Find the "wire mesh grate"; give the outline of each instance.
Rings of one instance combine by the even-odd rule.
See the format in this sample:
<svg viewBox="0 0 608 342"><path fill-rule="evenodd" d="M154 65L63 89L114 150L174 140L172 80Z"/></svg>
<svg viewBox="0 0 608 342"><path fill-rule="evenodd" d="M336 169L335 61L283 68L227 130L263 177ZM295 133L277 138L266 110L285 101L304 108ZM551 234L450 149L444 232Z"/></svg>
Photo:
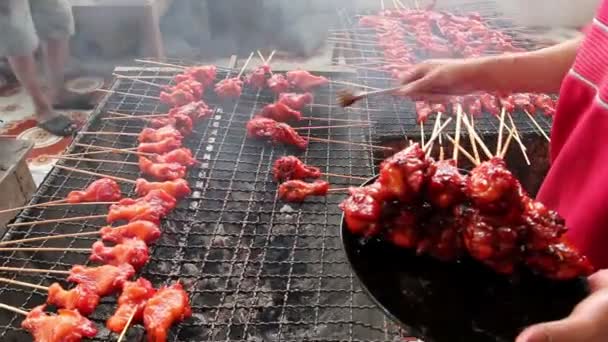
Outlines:
<svg viewBox="0 0 608 342"><path fill-rule="evenodd" d="M193 191L191 196L180 202L176 210L163 221L161 239L151 247L151 261L138 273L158 286L180 279L189 291L194 315L171 330L170 341L203 341L322 340L377 341L398 340L403 333L374 306L355 281L341 249L339 226L340 212L337 205L344 196L337 194L309 200L299 206L278 201L271 173L273 160L281 156L295 153L306 163L320 167L323 172L361 176L374 175L374 154L369 148L341 144L312 142L307 150L300 154L289 148L246 139L244 123L266 104L275 100L270 94L246 90L235 102L220 101L211 94L204 96L216 111L211 118L197 125L193 135L184 141L201 163L190 170L187 179ZM124 132L140 132L143 122L101 120L109 110L127 114L161 113L167 109L152 99L113 94L106 97L85 129L89 131ZM88 264L88 253L67 252L7 253L0 258L1 266L67 270L74 264ZM70 191L83 188L96 177L55 169L47 178L35 196L33 203L61 199ZM103 219L11 228L2 240L98 230L104 223ZM336 84L315 92L315 103L302 113L306 116L325 118L345 117L368 119L373 115L363 108L344 110L335 105ZM19 214L17 222L107 213L103 206L73 206L30 209ZM302 131L302 135L373 144L376 126ZM0 301L28 310L45 301L46 293L0 283ZM131 179L139 177L137 165L64 160L60 164ZM129 136L83 135L75 139L78 143L119 148L134 147L137 138ZM0 339L8 341L28 341L27 334L18 327L22 317L0 312ZM113 336L102 326L116 306L114 298L104 298L99 308L91 317L100 330L96 340L108 340ZM124 79L114 82L113 90L157 97L160 89ZM97 239L93 236L41 241L26 246L88 247ZM149 68L127 73L159 84L169 84L174 71ZM56 281L68 286L63 275L41 274L11 274L11 278L47 286ZM107 161L136 162L136 155L111 153L102 155ZM332 186L341 188L358 183L349 179L331 178ZM130 328L127 340L137 340L143 336L143 327ZM133 185L121 184L125 196L134 196ZM70 153L94 151L88 148L73 146ZM319 125L320 121L304 120L300 126Z"/></svg>

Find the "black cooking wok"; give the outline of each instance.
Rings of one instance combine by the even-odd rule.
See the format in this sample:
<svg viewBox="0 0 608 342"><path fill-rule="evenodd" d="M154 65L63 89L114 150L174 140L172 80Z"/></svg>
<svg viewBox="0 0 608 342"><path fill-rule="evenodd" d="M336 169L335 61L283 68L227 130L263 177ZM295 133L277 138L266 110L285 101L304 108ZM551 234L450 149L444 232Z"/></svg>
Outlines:
<svg viewBox="0 0 608 342"><path fill-rule="evenodd" d="M499 341L512 342L523 328L535 323L563 318L568 315L577 303L588 294L587 281L583 279L566 282L553 282L526 272L510 278L498 275L472 260L464 260L459 263L443 263L430 258L417 256L409 251L395 247L378 239L365 240L350 233L343 218L341 226L342 242L348 261L364 289L383 311L400 325L411 335L427 342L484 341ZM371 178L364 185L372 183L376 178Z"/></svg>

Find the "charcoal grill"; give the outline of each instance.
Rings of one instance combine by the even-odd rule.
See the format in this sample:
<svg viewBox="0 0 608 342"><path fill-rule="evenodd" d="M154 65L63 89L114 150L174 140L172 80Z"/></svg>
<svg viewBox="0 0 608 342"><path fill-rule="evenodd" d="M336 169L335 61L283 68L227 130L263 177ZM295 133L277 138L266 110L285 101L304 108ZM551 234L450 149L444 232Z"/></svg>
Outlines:
<svg viewBox="0 0 608 342"><path fill-rule="evenodd" d="M272 161L281 156L297 153L306 163L320 167L323 172L369 176L374 174L375 157L371 150L356 146L313 142L303 154L287 148L246 139L244 123L273 98L270 94L246 89L237 101L223 102L209 93L204 97L215 110L213 117L195 127L194 137L186 139L185 144L201 163L189 172L187 179L193 190L192 195L179 203L178 208L163 221L161 239L151 247L151 261L139 273L157 286L181 279L190 295L194 316L171 330L170 341L251 341L274 340L290 341L313 340L385 341L398 340L407 335L381 313L358 286L344 257L340 240L340 212L337 205L344 196L337 194L309 200L300 205L284 204L276 199L276 186L271 176ZM163 112L167 109L152 99L113 94L105 97L84 129L88 131L139 132L143 126L137 121L101 121L107 111L135 114ZM87 253L61 252L14 253L1 254L1 266L67 270L74 264L87 264ZM33 199L33 203L62 199L69 191L83 188L97 178L55 168L47 177ZM98 220L10 228L3 240L97 230L105 223ZM74 206L30 209L19 214L17 222L107 213L106 207ZM0 301L27 310L44 302L47 293L0 283ZM335 84L316 92L315 105L304 111L304 115L324 118L345 117L348 113L335 105ZM131 179L136 179L140 173L136 165L62 160L60 164ZM304 135L374 144L374 127L313 130ZM19 327L22 318L7 312L0 312L0 338L4 341L28 341L28 334ZM118 148L133 147L137 137L123 136L88 135L77 137L76 142ZM168 84L176 71L165 68L125 69L116 72L140 77L156 84ZM115 298L105 298L91 318L101 330L95 341L105 341L114 338L104 327L105 320L115 308ZM160 89L120 78L112 86L113 90L157 97ZM11 278L47 286L56 281L68 286L63 275L43 274L6 274ZM96 238L79 237L27 244L27 246L89 247ZM136 156L125 154L105 154L104 159L135 162ZM144 333L142 326L130 328L127 340L141 340ZM331 181L336 188L359 185L337 177ZM372 117L371 110L349 110L365 120ZM135 196L133 185L121 184L125 196ZM70 153L87 152L87 148L72 146ZM348 75L325 75L351 81ZM300 125L319 125L319 121L310 121ZM229 72L223 70L218 77L227 77Z"/></svg>

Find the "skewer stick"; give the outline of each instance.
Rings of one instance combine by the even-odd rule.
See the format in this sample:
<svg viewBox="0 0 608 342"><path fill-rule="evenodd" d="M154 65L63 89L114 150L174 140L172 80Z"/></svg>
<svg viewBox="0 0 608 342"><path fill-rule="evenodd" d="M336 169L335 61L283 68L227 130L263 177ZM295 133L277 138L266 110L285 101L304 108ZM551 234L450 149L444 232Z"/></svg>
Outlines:
<svg viewBox="0 0 608 342"><path fill-rule="evenodd" d="M241 69L239 73L236 77L236 78L240 78L244 72L247 66L251 60L254 54L255 53L251 52L248 58Z"/></svg>
<svg viewBox="0 0 608 342"><path fill-rule="evenodd" d="M131 165L140 165L138 164L139 163L114 160L96 159L91 158L73 157L67 157L59 155L60 156L53 156L52 159L69 160L81 161L88 162L110 163L116 164Z"/></svg>
<svg viewBox="0 0 608 342"><path fill-rule="evenodd" d="M441 131L450 123L452 119L450 118L449 118L439 127L438 131L434 133L431 137L431 138L423 148L424 151L427 151L428 148L433 141L438 138L439 134L441 134Z"/></svg>
<svg viewBox="0 0 608 342"><path fill-rule="evenodd" d="M27 226L44 224L51 223L67 222L72 221L84 220L101 218L105 218L108 216L106 215L89 215L87 216L83 216L67 218L57 219L52 219L37 221L27 222L13 223L6 226L6 227L10 227Z"/></svg>
<svg viewBox="0 0 608 342"><path fill-rule="evenodd" d="M148 119L155 118L167 117L169 115L165 114L153 114L149 115L145 115L139 116L134 115L119 117L113 117L103 118L100 120L107 121L114 121L131 120L135 119L136 120L142 120L147 121Z"/></svg>
<svg viewBox="0 0 608 342"><path fill-rule="evenodd" d="M490 159L492 158L492 154L479 136L475 131L465 115L462 116L464 124L468 126L469 126L470 129L476 141L478 142L487 158Z"/></svg>
<svg viewBox="0 0 608 342"><path fill-rule="evenodd" d="M100 173L83 170L75 168L58 165L55 165L55 167L64 170L69 171L76 172L89 175L101 177L113 179L114 180L132 184L136 184L137 183L133 180L128 179L120 177L109 175L105 175Z"/></svg>
<svg viewBox="0 0 608 342"><path fill-rule="evenodd" d="M333 189L329 189L328 192L340 192L347 191L350 189L348 188L331 188Z"/></svg>
<svg viewBox="0 0 608 342"><path fill-rule="evenodd" d="M348 122L354 122L370 124L375 123L375 121L362 120L352 119L347 119L327 118L307 117L301 117L302 120L308 120L325 121L329 121Z"/></svg>
<svg viewBox="0 0 608 342"><path fill-rule="evenodd" d="M8 245L33 242L50 240L68 238L72 237L91 236L99 235L100 233L98 230L93 232L85 232L66 234L54 235L38 237L4 241L0 242L0 246L4 246Z"/></svg>
<svg viewBox="0 0 608 342"><path fill-rule="evenodd" d="M10 267L2 266L4 267L0 267L0 271L17 272L41 273L58 274L64 274L69 275L70 271L55 270L45 269L23 268L15 267Z"/></svg>
<svg viewBox="0 0 608 342"><path fill-rule="evenodd" d="M471 121L471 127L465 125L467 130L471 146L472 146L473 151L475 159L477 163L478 164L482 163L481 162L479 154L474 136L474 133L472 129L474 123L475 122ZM473 117L471 117L471 120L473 120Z"/></svg>
<svg viewBox="0 0 608 342"><path fill-rule="evenodd" d="M477 160L460 145L457 145L455 140L448 134L446 132L446 138L455 146L453 147L459 149L462 153L472 164L476 166L480 164Z"/></svg>
<svg viewBox="0 0 608 342"><path fill-rule="evenodd" d="M142 63L155 64L155 65L171 67L177 68L182 70L186 70L188 68L183 66L174 64L166 63L155 61L149 60L135 59L136 62Z"/></svg>
<svg viewBox="0 0 608 342"><path fill-rule="evenodd" d="M66 251L71 252L90 252L92 248L67 248L61 247L57 248L53 247L13 247L15 248L9 247L1 247L0 252L14 251L31 252L62 252Z"/></svg>
<svg viewBox="0 0 608 342"><path fill-rule="evenodd" d="M261 50L256 50L257 53L259 58L261 59L264 64L266 64L266 61L260 51Z"/></svg>
<svg viewBox="0 0 608 342"><path fill-rule="evenodd" d="M269 65L272 59L276 52L276 50L273 50L270 54L268 58L265 63Z"/></svg>
<svg viewBox="0 0 608 342"><path fill-rule="evenodd" d="M341 128L365 127L366 127L370 126L368 125L370 124L354 124L350 125L339 125L319 126L297 127L293 128L296 130L303 130L322 129Z"/></svg>
<svg viewBox="0 0 608 342"><path fill-rule="evenodd" d="M78 134L85 135L103 135L122 136L134 136L136 137L140 135L139 133L133 133L113 132L107 132L99 131L101 132L87 131L80 131L82 132L78 132Z"/></svg>
<svg viewBox="0 0 608 342"><path fill-rule="evenodd" d="M457 165L458 162L458 154L460 150L459 148L460 146L461 126L462 116L462 107L459 105L457 109L457 113L455 139L455 143L453 151L452 159L454 160Z"/></svg>
<svg viewBox="0 0 608 342"><path fill-rule="evenodd" d="M370 87L365 85L350 82L342 81L330 80L331 83L343 85L358 87L367 89L376 90L381 90L381 88Z"/></svg>
<svg viewBox="0 0 608 342"><path fill-rule="evenodd" d="M351 145L356 146L366 147L379 149L391 151L394 149L389 147L360 143L346 141L342 141L329 139L320 138L312 137L308 137L308 140L312 141L323 142L334 143Z"/></svg>
<svg viewBox="0 0 608 342"><path fill-rule="evenodd" d="M435 121L433 129L431 135L431 137L435 135L439 128L441 116L441 113L438 113L435 119ZM431 143L427 150L426 148L424 151L427 158L430 157L434 144L434 142L431 142ZM427 145L422 144L423 148ZM411 146L411 142L410 140L410 144Z"/></svg>
<svg viewBox="0 0 608 342"><path fill-rule="evenodd" d="M521 139L518 131L512 117L510 113L508 113L508 117L513 128L515 134L514 135L515 140L517 141L519 145L527 165L531 165L531 163L529 159L526 151L527 149L523 143ZM506 128L511 132L508 127Z"/></svg>
<svg viewBox="0 0 608 342"><path fill-rule="evenodd" d="M325 176L332 177L336 177L352 179L361 180L367 180L368 178L349 175L345 175L330 173L322 173L320 174ZM1 242L0 244L1 246Z"/></svg>
<svg viewBox="0 0 608 342"><path fill-rule="evenodd" d="M65 157L72 157L83 156L93 154L114 153L134 153L139 154L139 152L134 151L138 148L119 149L115 149L109 148L111 149L103 150L89 151L78 153L68 154L62 155ZM77 145L79 144L74 144Z"/></svg>
<svg viewBox="0 0 608 342"><path fill-rule="evenodd" d="M496 151L496 156L499 156L502 150L502 140L504 123L504 119L506 110L504 106L501 111L500 120L499 131L497 144Z"/></svg>
<svg viewBox="0 0 608 342"><path fill-rule="evenodd" d="M139 94L129 93L117 91L103 89L97 88L99 89L95 89L95 91L121 95L137 97L146 98L157 100L160 100L160 98L158 97L151 96Z"/></svg>
<svg viewBox="0 0 608 342"><path fill-rule="evenodd" d="M48 207L63 206L68 206L91 205L109 205L117 203L118 202L92 202L72 203L68 203L64 201L66 200L60 200L65 202L52 201L57 203L48 202L22 207L13 208L0 211L0 213L15 211L23 209L39 207L43 207L44 208ZM1 242L0 245L2 244Z"/></svg>
<svg viewBox="0 0 608 342"><path fill-rule="evenodd" d="M422 120L420 123L421 145L422 144L423 147L425 144L425 136L424 127L424 123Z"/></svg>
<svg viewBox="0 0 608 342"><path fill-rule="evenodd" d="M153 153L140 152L136 151L137 148L118 149L116 148L102 146L90 145L86 144L76 143L75 146L90 148L100 151L93 151L76 154L77 155L95 154L100 153L120 153L133 154L145 156L153 156L157 155ZM66 155L69 156L74 156L72 155Z"/></svg>
<svg viewBox="0 0 608 342"><path fill-rule="evenodd" d="M27 316L28 314L28 312L20 309L16 307L12 306L2 303L0 303L0 308L2 308L12 312Z"/></svg>
<svg viewBox="0 0 608 342"><path fill-rule="evenodd" d="M439 147L439 160L442 161L443 161L445 156L443 143L442 138L443 134L439 133L438 135ZM439 122L438 120L439 124L441 124L440 120Z"/></svg>
<svg viewBox="0 0 608 342"><path fill-rule="evenodd" d="M117 342L121 342L126 334L127 331L130 326L133 319L138 310L136 309L135 309L130 316L117 341Z"/></svg>
<svg viewBox="0 0 608 342"><path fill-rule="evenodd" d="M8 212L17 211L25 209L39 207L50 206L56 204L64 204L66 201L66 199L59 199L61 200L56 200L48 202L40 203L29 205L22 206L13 208L3 209L5 210L0 210L0 214L6 213Z"/></svg>
<svg viewBox="0 0 608 342"><path fill-rule="evenodd" d="M545 138L549 143L551 141L548 135L546 134L538 123L530 113L526 110L525 111L525 112L529 118L540 132Z"/></svg>
<svg viewBox="0 0 608 342"><path fill-rule="evenodd" d="M155 83L142 80L141 80L136 77L129 76L125 75L121 75L116 73L113 73L112 75L120 79L126 79L130 80L134 82L140 83L152 86L163 89L166 87Z"/></svg>
<svg viewBox="0 0 608 342"><path fill-rule="evenodd" d="M514 135L514 133L515 132L511 131L508 137L503 150L502 151L501 155L500 153L500 158L504 158L507 152L512 139Z"/></svg>
<svg viewBox="0 0 608 342"><path fill-rule="evenodd" d="M45 291L48 291L49 287L30 283L18 281L12 279L1 277L0 278L0 282L2 282L17 285L26 287L33 288Z"/></svg>
<svg viewBox="0 0 608 342"><path fill-rule="evenodd" d="M125 117L132 116L131 114L119 113L120 112L111 111L107 111L107 114L111 114L117 116Z"/></svg>

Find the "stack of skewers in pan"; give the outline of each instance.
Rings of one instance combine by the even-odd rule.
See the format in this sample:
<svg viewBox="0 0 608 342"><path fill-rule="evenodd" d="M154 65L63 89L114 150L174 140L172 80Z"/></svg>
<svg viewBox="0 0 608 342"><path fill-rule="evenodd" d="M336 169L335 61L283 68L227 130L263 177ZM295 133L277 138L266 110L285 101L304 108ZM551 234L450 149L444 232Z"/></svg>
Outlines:
<svg viewBox="0 0 608 342"><path fill-rule="evenodd" d="M489 160L480 162L463 149L455 140L448 137L454 144L454 155L452 159L435 161L428 156L432 141L423 147L415 143L380 163L378 178L370 185L350 189L350 195L340 206L344 213L345 227L353 234L369 239L374 238L381 239L399 248L409 249L420 255L427 255L445 262L457 262L468 258L478 261L500 274L510 275L524 267L547 278L557 280L567 280L591 274L594 269L586 257L578 252L564 237L567 230L564 220L555 212L547 208L541 203L529 197L517 179L506 167L503 157L514 133L512 129L504 149L497 151L496 155L487 154ZM458 152L462 151L476 166L466 175L457 168ZM476 136L484 151L489 151L480 139ZM496 145L502 146L501 137Z"/></svg>
<svg viewBox="0 0 608 342"><path fill-rule="evenodd" d="M525 50L515 46L512 36L491 27L479 14L459 15L427 9L395 9L382 11L376 15L364 15L359 20L360 27L373 29L375 34L352 38L332 37L335 42L343 42L367 46L373 44L379 47L382 57L365 58L372 60L353 66L358 68L388 72L394 79L398 79L414 65L430 58L469 58L492 54L512 53ZM521 93L509 95L501 94L480 93L463 96L455 96L444 102L416 102L416 109L419 123L424 123L433 114L455 112L458 104L469 114L474 116L481 115L483 111L496 116L501 115L501 108L509 115L517 109L521 110L531 117L538 111L542 111L545 115L552 116L555 112L555 101L548 94L535 94Z"/></svg>

